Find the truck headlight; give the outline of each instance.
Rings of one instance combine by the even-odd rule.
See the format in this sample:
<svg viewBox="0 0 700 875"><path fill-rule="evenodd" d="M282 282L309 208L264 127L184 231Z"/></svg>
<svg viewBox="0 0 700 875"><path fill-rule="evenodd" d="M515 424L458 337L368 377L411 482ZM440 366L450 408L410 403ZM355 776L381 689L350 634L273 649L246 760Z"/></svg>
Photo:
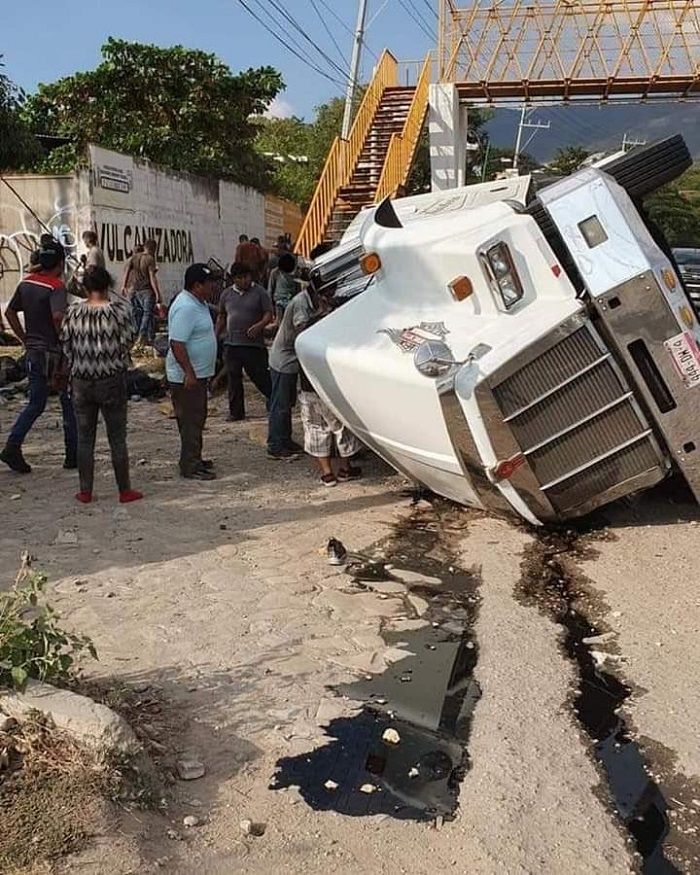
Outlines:
<svg viewBox="0 0 700 875"><path fill-rule="evenodd" d="M499 242L481 254L481 261L489 282L493 289L498 292L506 310L511 308L522 299L524 291L508 246L505 242Z"/></svg>

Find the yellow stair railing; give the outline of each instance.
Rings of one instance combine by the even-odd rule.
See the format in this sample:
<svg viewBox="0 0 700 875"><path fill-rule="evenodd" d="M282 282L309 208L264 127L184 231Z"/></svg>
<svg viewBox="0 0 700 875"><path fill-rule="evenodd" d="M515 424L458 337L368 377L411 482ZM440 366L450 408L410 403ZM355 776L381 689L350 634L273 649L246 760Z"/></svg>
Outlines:
<svg viewBox="0 0 700 875"><path fill-rule="evenodd" d="M398 62L389 51L385 50L382 54L356 115L347 141L337 136L331 147L312 200L305 217L296 244L296 251L305 257L321 242L331 217L340 189L349 183L360 155L385 89L397 85Z"/></svg>
<svg viewBox="0 0 700 875"><path fill-rule="evenodd" d="M400 134L392 134L382 172L376 191L375 203L379 203L387 197L395 196L400 188L407 184L428 108L432 63L432 58L430 53L425 60L418 78L415 91L403 129Z"/></svg>

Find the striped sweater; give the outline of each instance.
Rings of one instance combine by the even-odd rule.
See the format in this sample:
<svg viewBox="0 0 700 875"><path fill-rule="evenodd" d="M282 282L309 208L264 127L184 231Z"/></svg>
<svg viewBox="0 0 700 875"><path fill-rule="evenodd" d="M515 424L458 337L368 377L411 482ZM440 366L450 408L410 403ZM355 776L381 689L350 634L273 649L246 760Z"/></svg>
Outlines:
<svg viewBox="0 0 700 875"><path fill-rule="evenodd" d="M103 306L91 306L82 300L68 306L62 326L61 337L64 353L70 364L72 377L85 380L102 379L126 371L131 364L130 351L135 336L130 303L124 299L115 297Z"/></svg>

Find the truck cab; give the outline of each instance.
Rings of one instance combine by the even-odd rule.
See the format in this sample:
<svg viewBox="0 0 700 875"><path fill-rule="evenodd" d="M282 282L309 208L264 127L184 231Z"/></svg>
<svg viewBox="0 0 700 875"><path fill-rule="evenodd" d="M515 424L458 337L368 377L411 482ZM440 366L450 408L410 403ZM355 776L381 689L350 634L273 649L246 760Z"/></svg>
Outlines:
<svg viewBox="0 0 700 875"><path fill-rule="evenodd" d="M321 396L362 441L408 478L462 504L517 515L534 524L580 516L623 495L652 486L676 470L700 497L700 449L696 447L700 405L700 325L664 239L645 217L643 198L686 168L691 161L681 137L675 137L535 189L532 178L522 177L388 202L361 213L339 246L316 262L312 276L318 289L332 287L340 307L298 337L297 347L302 366Z"/></svg>

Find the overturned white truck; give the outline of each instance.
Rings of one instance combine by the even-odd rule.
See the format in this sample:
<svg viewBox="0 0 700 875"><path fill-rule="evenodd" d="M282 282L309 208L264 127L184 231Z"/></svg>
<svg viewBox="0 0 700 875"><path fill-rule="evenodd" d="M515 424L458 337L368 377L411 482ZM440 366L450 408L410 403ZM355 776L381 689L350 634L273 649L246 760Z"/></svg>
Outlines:
<svg viewBox="0 0 700 875"><path fill-rule="evenodd" d="M663 236L646 217L642 198L682 173L692 162L682 137L674 137L548 184L536 192L529 176L388 202L361 214L337 247L316 261L312 275L317 288L332 287L338 300L349 300L300 336L296 345L302 365L320 395L368 446L404 475L439 494L466 505L516 513L533 524L579 516L628 493L650 487L676 470L700 499L700 326Z"/></svg>

